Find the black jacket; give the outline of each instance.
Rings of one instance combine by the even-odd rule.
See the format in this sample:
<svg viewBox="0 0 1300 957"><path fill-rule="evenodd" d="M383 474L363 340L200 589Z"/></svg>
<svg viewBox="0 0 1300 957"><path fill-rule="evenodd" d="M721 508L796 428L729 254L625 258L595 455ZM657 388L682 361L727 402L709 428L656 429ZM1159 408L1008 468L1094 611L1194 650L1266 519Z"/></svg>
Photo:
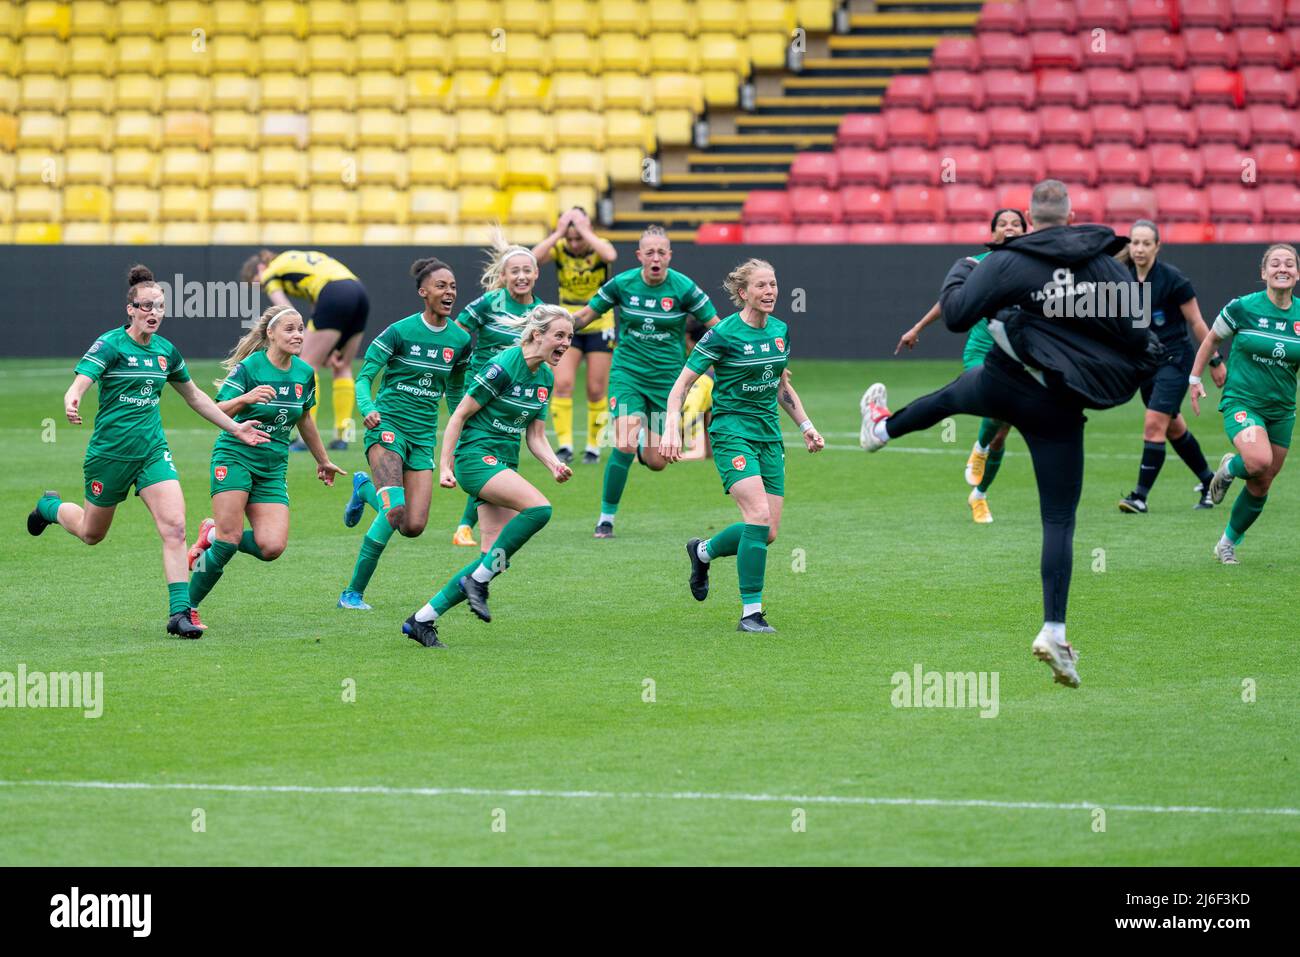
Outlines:
<svg viewBox="0 0 1300 957"><path fill-rule="evenodd" d="M952 266L939 297L944 321L953 332L964 332L985 316L1002 323L1009 343L1022 363L1042 373L1047 388L1070 391L1084 407L1106 409L1129 401L1143 379L1154 371L1160 354L1159 343L1133 301L1117 299L1134 291L1132 275L1112 256L1127 244L1108 227L1096 225L1050 227L1004 241L977 264L965 259Z"/></svg>

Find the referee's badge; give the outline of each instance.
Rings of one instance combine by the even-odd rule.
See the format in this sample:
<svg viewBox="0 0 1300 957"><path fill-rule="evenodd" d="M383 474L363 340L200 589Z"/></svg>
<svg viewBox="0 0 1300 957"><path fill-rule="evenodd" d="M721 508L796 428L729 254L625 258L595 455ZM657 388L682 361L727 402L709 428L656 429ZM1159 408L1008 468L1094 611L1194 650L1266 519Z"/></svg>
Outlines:
<svg viewBox="0 0 1300 957"><path fill-rule="evenodd" d="M217 481L220 482L224 481L227 475L227 466L217 466L214 470L214 475Z"/></svg>

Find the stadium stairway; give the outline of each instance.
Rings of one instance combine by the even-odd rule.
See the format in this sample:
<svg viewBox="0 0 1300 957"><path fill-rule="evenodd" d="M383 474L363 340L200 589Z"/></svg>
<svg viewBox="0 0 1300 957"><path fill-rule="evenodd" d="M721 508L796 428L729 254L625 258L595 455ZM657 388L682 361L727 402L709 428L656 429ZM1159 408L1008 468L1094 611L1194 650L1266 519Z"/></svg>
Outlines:
<svg viewBox="0 0 1300 957"><path fill-rule="evenodd" d="M980 14L981 0L853 0L833 20L834 33L807 24L803 55L793 54L785 70L756 72L740 110L711 112L698 127L695 147L664 149L659 160L659 182L642 189L615 190L612 238L634 240L646 224L664 224L673 238L692 239L701 224L739 224L744 201L751 190L785 190L792 159L801 151L831 151L844 114L877 112L891 77L899 73L923 73L929 70L931 53L943 36L968 36Z"/></svg>

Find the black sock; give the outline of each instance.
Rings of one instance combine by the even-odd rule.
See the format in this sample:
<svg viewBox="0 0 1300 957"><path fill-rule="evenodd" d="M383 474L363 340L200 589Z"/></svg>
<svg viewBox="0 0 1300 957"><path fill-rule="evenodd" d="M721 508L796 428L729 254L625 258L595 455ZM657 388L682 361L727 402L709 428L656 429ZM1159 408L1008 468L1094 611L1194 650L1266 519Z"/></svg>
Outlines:
<svg viewBox="0 0 1300 957"><path fill-rule="evenodd" d="M1140 465L1138 482L1134 492L1136 497L1145 499L1154 485L1157 477L1166 457L1165 442L1145 441Z"/></svg>
<svg viewBox="0 0 1300 957"><path fill-rule="evenodd" d="M1208 486L1208 482L1213 476L1199 444L1189 429L1177 439L1171 439L1170 444L1182 460L1204 485Z"/></svg>

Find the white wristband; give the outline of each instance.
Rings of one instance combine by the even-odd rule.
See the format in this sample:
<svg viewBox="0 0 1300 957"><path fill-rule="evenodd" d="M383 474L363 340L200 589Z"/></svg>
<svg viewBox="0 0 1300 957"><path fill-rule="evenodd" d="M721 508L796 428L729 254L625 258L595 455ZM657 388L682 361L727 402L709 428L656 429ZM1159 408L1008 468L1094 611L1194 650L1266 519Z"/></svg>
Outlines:
<svg viewBox="0 0 1300 957"><path fill-rule="evenodd" d="M1201 377L1196 375L1189 375L1188 379L1189 385L1198 385L1202 383Z"/></svg>
<svg viewBox="0 0 1300 957"><path fill-rule="evenodd" d="M813 430L813 425L810 420L805 420L798 425L802 433L806 433Z"/></svg>

